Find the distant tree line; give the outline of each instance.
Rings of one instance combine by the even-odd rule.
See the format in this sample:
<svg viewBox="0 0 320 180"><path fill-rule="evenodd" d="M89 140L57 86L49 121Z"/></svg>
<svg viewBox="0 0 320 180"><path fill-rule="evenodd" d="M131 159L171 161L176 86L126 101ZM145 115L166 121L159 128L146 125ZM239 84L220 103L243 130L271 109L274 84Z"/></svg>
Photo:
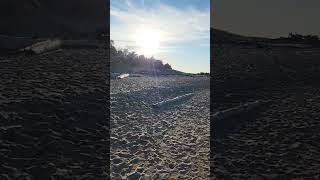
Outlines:
<svg viewBox="0 0 320 180"><path fill-rule="evenodd" d="M319 37L316 35L303 35L295 33L289 33L288 38L289 39L293 41L296 41L310 43L319 43Z"/></svg>
<svg viewBox="0 0 320 180"><path fill-rule="evenodd" d="M112 39L110 42L110 50L111 66L110 70L113 72L121 71L122 72L129 72L135 70L145 71L160 70L158 71L166 70L170 70L172 69L170 65L168 63L164 64L161 60L158 60L153 57L148 58L143 55L139 55L134 52L135 51L130 51L127 49L118 49L114 46L114 42Z"/></svg>
<svg viewBox="0 0 320 180"><path fill-rule="evenodd" d="M210 73L205 72L201 72L197 74L202 75L210 76Z"/></svg>

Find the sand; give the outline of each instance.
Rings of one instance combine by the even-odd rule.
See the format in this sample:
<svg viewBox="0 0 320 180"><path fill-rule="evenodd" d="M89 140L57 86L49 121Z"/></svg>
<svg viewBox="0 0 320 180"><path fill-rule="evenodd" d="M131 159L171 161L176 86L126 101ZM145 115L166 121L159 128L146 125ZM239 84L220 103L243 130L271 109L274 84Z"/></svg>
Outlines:
<svg viewBox="0 0 320 180"><path fill-rule="evenodd" d="M108 143L109 128L108 123L108 111L106 107L108 96L107 58L106 45L101 45L100 49L68 49L50 54L40 55L13 54L0 56L0 165L0 179L52 179L102 179L107 179L109 172L108 162L109 158Z"/></svg>
<svg viewBox="0 0 320 180"><path fill-rule="evenodd" d="M111 169L111 179L209 179L209 100L210 86L208 77L166 76L150 77L152 76L143 76L139 77L133 77L117 80L111 80ZM152 104L163 100L167 98L172 98L191 92L195 94L181 103L160 109L153 109Z"/></svg>
<svg viewBox="0 0 320 180"><path fill-rule="evenodd" d="M318 79L320 67L320 49L312 48L305 49L299 48L262 48L238 46L215 46L214 63L213 85L215 85L211 90L212 99L211 103L213 112L236 106L242 103L257 100L273 100L270 104L252 113L233 118L236 124L222 124L216 127L212 127L211 142L212 156L211 167L212 179L315 179L319 179L320 159L319 147L320 137L319 101L320 95Z"/></svg>

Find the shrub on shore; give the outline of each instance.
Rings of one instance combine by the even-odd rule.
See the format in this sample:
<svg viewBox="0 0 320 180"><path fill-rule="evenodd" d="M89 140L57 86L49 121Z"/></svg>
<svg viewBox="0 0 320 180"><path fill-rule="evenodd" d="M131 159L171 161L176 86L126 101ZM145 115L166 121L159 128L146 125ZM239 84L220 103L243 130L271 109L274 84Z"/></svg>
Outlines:
<svg viewBox="0 0 320 180"><path fill-rule="evenodd" d="M152 56L153 57L146 57L143 55L139 55L134 52L135 51L130 51L127 49L117 49L114 45L114 43L111 39L110 44L110 49L111 71L114 72L120 71L125 72L136 70L140 70L141 71L145 70L147 71L154 70L159 71L172 70L172 66L167 63L165 64L160 60L156 59Z"/></svg>

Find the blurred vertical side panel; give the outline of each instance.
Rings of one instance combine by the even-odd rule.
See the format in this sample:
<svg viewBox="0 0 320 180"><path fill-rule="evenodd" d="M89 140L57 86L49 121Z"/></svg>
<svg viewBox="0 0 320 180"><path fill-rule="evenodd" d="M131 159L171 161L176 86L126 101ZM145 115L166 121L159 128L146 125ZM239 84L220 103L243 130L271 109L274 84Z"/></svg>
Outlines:
<svg viewBox="0 0 320 180"><path fill-rule="evenodd" d="M211 92L211 165L212 179L319 179L320 159L319 147L320 137L319 109L320 47L320 25L315 22L320 15L318 9L320 1L281 1L272 0L266 1L244 0L240 1L230 0L216 1L212 0L211 7L211 29L211 61L213 68Z"/></svg>
<svg viewBox="0 0 320 180"><path fill-rule="evenodd" d="M109 179L109 146L109 112L108 106L109 82L109 57L108 53L109 35L109 1L103 0L57 0L53 1L45 0L29 0L25 1L11 0L1 0L0 5L0 156L0 179Z"/></svg>

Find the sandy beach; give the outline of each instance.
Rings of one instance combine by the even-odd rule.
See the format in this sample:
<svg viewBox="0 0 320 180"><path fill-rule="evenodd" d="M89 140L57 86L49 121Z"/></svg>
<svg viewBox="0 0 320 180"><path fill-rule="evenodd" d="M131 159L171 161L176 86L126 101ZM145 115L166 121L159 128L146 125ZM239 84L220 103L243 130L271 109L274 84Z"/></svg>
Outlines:
<svg viewBox="0 0 320 180"><path fill-rule="evenodd" d="M108 178L109 171L108 162L109 157L108 144L109 125L107 120L109 115L106 105L108 97L107 57L106 44L102 45L97 49L64 49L58 52L38 55L16 54L1 54L0 59L0 157L0 179L33 179L37 180L48 179L99 179L103 180Z"/></svg>
<svg viewBox="0 0 320 180"><path fill-rule="evenodd" d="M150 76L142 75L139 77L133 77L111 80L110 102L111 106L111 179L209 179L209 112L210 78L202 76L192 77L175 75L157 76ZM187 93L193 93L192 96L177 104L158 109L152 108L152 104L166 99L173 98Z"/></svg>
<svg viewBox="0 0 320 180"><path fill-rule="evenodd" d="M320 162L319 143L320 139L319 108L319 100L320 94L319 87L320 49L314 48L288 48L272 47L258 48L253 46L217 45L213 47L213 64L214 70L212 81L214 85L211 89L211 104L213 112L218 111L256 100L271 100L271 103L262 107L256 111L228 119L232 124L225 123L215 124L214 118L211 127L212 173L212 179L281 179L319 179Z"/></svg>

